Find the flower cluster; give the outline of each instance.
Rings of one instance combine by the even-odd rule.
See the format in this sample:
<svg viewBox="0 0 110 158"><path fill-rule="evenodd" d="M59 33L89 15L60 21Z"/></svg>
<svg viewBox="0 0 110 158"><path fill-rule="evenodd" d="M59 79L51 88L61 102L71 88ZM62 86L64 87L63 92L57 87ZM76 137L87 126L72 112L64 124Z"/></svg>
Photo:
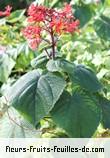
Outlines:
<svg viewBox="0 0 110 158"><path fill-rule="evenodd" d="M5 7L5 11L0 11L0 16L9 16L12 9L12 7L8 5L8 6Z"/></svg>
<svg viewBox="0 0 110 158"><path fill-rule="evenodd" d="M60 34L68 32L66 33L74 33L78 28L79 24L79 20L75 20L74 16L73 15L71 6L68 4L61 10L62 11L56 12L57 13L53 14L52 19L50 23L50 25L56 33Z"/></svg>
<svg viewBox="0 0 110 158"><path fill-rule="evenodd" d="M27 38L30 48L34 50L37 48L41 40L40 35L41 30L40 27L36 26L27 26L26 29L24 29L23 33L26 38Z"/></svg>
<svg viewBox="0 0 110 158"><path fill-rule="evenodd" d="M40 6L32 4L29 8L28 11L28 20L27 20L29 24L23 31L23 34L30 44L31 48L36 49L39 44L41 40L42 32L45 31L49 34L50 34L52 46L54 47L56 43L55 43L56 41L54 40L56 35L57 36L58 36L65 33L73 33L76 31L78 31L79 21L78 19L77 21L73 15L72 9L71 5L67 4L65 5L63 9L59 10L45 7L40 5Z"/></svg>
<svg viewBox="0 0 110 158"><path fill-rule="evenodd" d="M46 8L43 6L36 6L33 4L29 7L28 12L28 17L29 15L28 21L31 22L38 22L45 21L46 14L47 8Z"/></svg>

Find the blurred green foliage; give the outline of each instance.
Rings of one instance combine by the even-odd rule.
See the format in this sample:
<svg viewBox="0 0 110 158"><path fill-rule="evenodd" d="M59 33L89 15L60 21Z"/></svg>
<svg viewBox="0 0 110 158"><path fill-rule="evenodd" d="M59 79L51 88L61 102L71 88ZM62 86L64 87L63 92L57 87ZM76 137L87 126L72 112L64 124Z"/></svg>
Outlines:
<svg viewBox="0 0 110 158"><path fill-rule="evenodd" d="M6 5L10 5L13 6L13 10L18 9L25 8L32 2L34 1L32 0L16 0L18 1L14 0L7 0L3 1L5 0L0 0L0 9L3 9Z"/></svg>

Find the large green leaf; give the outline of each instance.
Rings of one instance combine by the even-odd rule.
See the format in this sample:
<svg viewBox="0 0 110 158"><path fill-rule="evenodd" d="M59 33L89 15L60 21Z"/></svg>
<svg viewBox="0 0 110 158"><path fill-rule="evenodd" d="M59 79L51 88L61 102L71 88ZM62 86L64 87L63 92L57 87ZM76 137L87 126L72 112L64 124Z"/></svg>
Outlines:
<svg viewBox="0 0 110 158"><path fill-rule="evenodd" d="M102 87L95 74L93 71L87 68L82 65L78 65L73 69L73 73L70 74L70 77L73 82L74 83L78 84L82 87L92 92L96 92L100 90L101 90Z"/></svg>
<svg viewBox="0 0 110 158"><path fill-rule="evenodd" d="M93 71L87 68L82 65L79 65L75 66L75 64L70 62L66 60L60 59L56 59L58 60L49 60L46 66L47 66L48 71L54 72L59 71L67 72L68 73L70 77L73 82L74 83L78 84L82 87L90 91L94 92L99 91L102 87L95 74Z"/></svg>
<svg viewBox="0 0 110 158"><path fill-rule="evenodd" d="M104 127L106 128L110 128L110 100L107 100L107 99L103 97L99 97L99 101L102 111L102 122Z"/></svg>
<svg viewBox="0 0 110 158"><path fill-rule="evenodd" d="M109 40L110 42L110 18L109 18L105 16L101 16L100 18L95 21L94 26L95 30L99 37L105 40Z"/></svg>
<svg viewBox="0 0 110 158"><path fill-rule="evenodd" d="M65 81L61 77L51 74L43 75L41 76L40 72L37 70L32 70L34 71L29 72L20 78L12 87L6 96L9 102L9 104L13 106L23 114L31 123L36 124L46 115L47 115L54 105L59 98L62 93L65 86Z"/></svg>
<svg viewBox="0 0 110 158"><path fill-rule="evenodd" d="M79 92L74 93L72 96L68 93L66 92L65 94L64 92L60 99L55 105L51 113L53 119L56 123L58 125L66 131L70 137L90 137L93 135L99 124L101 116L100 110L96 104L97 103L88 96L89 95L79 93Z"/></svg>
<svg viewBox="0 0 110 158"><path fill-rule="evenodd" d="M12 70L15 65L15 61L7 54L3 53L1 54L0 55L0 81L3 82L7 81L8 78L11 73Z"/></svg>
<svg viewBox="0 0 110 158"><path fill-rule="evenodd" d="M73 71L75 65L72 63L66 60L62 59L58 59L54 60L49 60L46 66L48 70L48 71L52 72L61 71L65 72L70 73Z"/></svg>

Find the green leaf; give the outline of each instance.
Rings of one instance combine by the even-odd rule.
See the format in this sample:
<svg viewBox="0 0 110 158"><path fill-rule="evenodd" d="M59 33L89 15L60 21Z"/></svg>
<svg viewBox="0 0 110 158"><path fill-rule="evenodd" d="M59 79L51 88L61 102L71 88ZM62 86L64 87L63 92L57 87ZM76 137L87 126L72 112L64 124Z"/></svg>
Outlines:
<svg viewBox="0 0 110 158"><path fill-rule="evenodd" d="M41 68L48 60L47 56L46 55L42 53L43 54L41 54L37 57L32 60L31 62L31 66L34 68Z"/></svg>
<svg viewBox="0 0 110 158"><path fill-rule="evenodd" d="M45 75L41 75L41 72L37 70L32 70L34 71L29 72L20 78L12 87L9 92L8 92L6 97L9 102L9 104L16 108L16 109L22 113L25 118L35 125L46 115L47 115L59 98L63 91L65 86L65 81L61 77L48 73L50 74Z"/></svg>
<svg viewBox="0 0 110 158"><path fill-rule="evenodd" d="M48 115L49 111L53 108L55 104L58 100L59 99L61 94L62 94L64 89L66 85L66 83L63 78L60 77L52 74L50 73L47 74L42 76L41 76L38 82L37 89L37 96L36 101L39 105L36 112L36 116L37 120L39 120L43 117L40 116L43 116Z"/></svg>
<svg viewBox="0 0 110 158"><path fill-rule="evenodd" d="M39 137L40 132L39 134L38 132L34 127L34 126L25 120L24 119L17 111L12 108L11 108L9 109L8 110L8 115L6 112L4 115L0 120L0 126L2 127L0 131L0 138L26 138Z"/></svg>
<svg viewBox="0 0 110 158"><path fill-rule="evenodd" d="M81 1L85 4L90 4L94 3L95 0L83 0Z"/></svg>
<svg viewBox="0 0 110 158"><path fill-rule="evenodd" d="M80 27L82 27L89 22L92 17L94 13L94 11L88 6L85 5L81 6L75 6L75 14L74 12L76 19L77 17L80 21Z"/></svg>
<svg viewBox="0 0 110 158"><path fill-rule="evenodd" d="M17 10L12 13L11 14L7 19L8 22L10 23L14 23L21 20L23 17L24 19L24 16L25 10Z"/></svg>
<svg viewBox="0 0 110 158"><path fill-rule="evenodd" d="M110 128L110 100L107 100L107 99L103 97L99 97L99 103L101 107L102 111L102 121L104 128Z"/></svg>
<svg viewBox="0 0 110 158"><path fill-rule="evenodd" d="M105 0L83 0L81 1L85 4L94 4L101 3L102 2L103 4Z"/></svg>
<svg viewBox="0 0 110 158"><path fill-rule="evenodd" d="M82 87L90 91L95 92L99 91L102 87L93 71L87 68L86 68L82 65L75 66L74 63L72 63L68 61L62 59L58 59L56 60L49 60L46 66L47 66L48 71L54 72L59 71L67 72L69 75L73 83L79 84Z"/></svg>
<svg viewBox="0 0 110 158"><path fill-rule="evenodd" d="M36 104L35 100L37 96L36 97L36 93L37 83L40 76L41 75L39 71L35 70L32 70L34 71L28 73L23 76L16 82L15 83L7 93L6 97L10 105L14 107L19 111L31 122L35 123L35 114Z"/></svg>
<svg viewBox="0 0 110 158"><path fill-rule="evenodd" d="M53 72L61 71L65 72L70 73L72 72L74 68L74 64L66 60L62 59L59 59L55 60L49 60L46 66L48 70L48 71Z"/></svg>
<svg viewBox="0 0 110 158"><path fill-rule="evenodd" d="M106 5L106 6L110 6L110 1L108 0L105 1Z"/></svg>
<svg viewBox="0 0 110 158"><path fill-rule="evenodd" d="M88 90L89 91L93 92L97 92L97 91L101 90L102 87L95 74L92 70L87 68L82 65L77 65L73 70L73 71L70 75L70 77L73 83L79 84L80 86Z"/></svg>
<svg viewBox="0 0 110 158"><path fill-rule="evenodd" d="M29 52L29 54L27 55L25 54L25 50L24 52L21 52L18 57L16 61L16 64L15 69L21 70L20 69L22 70L23 68L25 72L25 68L26 70L29 66L30 68L30 63L34 56L33 52ZM23 50L22 49L22 51L23 51Z"/></svg>
<svg viewBox="0 0 110 158"><path fill-rule="evenodd" d="M50 6L51 7L57 6L55 5L60 1L58 0L53 0Z"/></svg>
<svg viewBox="0 0 110 158"><path fill-rule="evenodd" d="M56 124L58 125L65 130L70 137L82 137L86 138L87 137L91 137L94 133L98 126L100 121L101 115L100 109L97 106L95 101L91 99L88 95L79 93L80 92L75 92L72 96L67 92L65 92L61 97L57 103L55 105L52 111L51 112L52 117Z"/></svg>
<svg viewBox="0 0 110 158"><path fill-rule="evenodd" d="M105 16L101 16L100 18L96 20L94 24L94 28L99 37L105 40L106 40L110 41L110 18L109 18Z"/></svg>
<svg viewBox="0 0 110 158"><path fill-rule="evenodd" d="M8 78L11 73L12 70L15 65L15 61L7 54L3 53L1 54L0 55L0 81L2 82L6 82Z"/></svg>

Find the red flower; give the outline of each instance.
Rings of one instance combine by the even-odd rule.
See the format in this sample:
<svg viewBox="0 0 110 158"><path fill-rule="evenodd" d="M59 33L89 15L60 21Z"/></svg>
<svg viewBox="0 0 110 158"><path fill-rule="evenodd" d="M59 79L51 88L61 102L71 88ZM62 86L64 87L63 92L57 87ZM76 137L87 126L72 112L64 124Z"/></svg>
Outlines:
<svg viewBox="0 0 110 158"><path fill-rule="evenodd" d="M58 36L64 33L73 33L78 30L79 22L79 20L75 20L75 18L74 18L71 5L67 4L65 6L62 10L58 10L45 7L40 5L40 6L32 4L29 8L28 11L28 16L29 14L28 21L28 22L32 22L30 27L29 25L25 30L24 28L23 34L26 38L28 41L31 48L34 49L37 47L43 38L41 37L44 30L50 35L51 41L47 43L53 42L52 43L52 46L55 46L56 42L55 40L54 42L54 36ZM46 41L45 38L44 40Z"/></svg>
<svg viewBox="0 0 110 158"><path fill-rule="evenodd" d="M9 16L12 9L12 7L8 5L8 6L5 7L5 11L0 11L0 16Z"/></svg>
<svg viewBox="0 0 110 158"><path fill-rule="evenodd" d="M64 29L64 24L62 20L63 19L59 19L54 17L52 20L51 24L50 22L50 27L53 28L53 32L56 33L61 34Z"/></svg>
<svg viewBox="0 0 110 158"><path fill-rule="evenodd" d="M29 46L32 50L36 50L36 49L39 45L41 41L41 39L39 38L35 38L33 39L28 39L28 42Z"/></svg>
<svg viewBox="0 0 110 158"><path fill-rule="evenodd" d="M74 31L78 30L78 27L80 23L79 20L75 20L77 21L70 22L69 25L68 23L65 29L66 32L71 33L76 32Z"/></svg>
<svg viewBox="0 0 110 158"><path fill-rule="evenodd" d="M41 28L37 26L27 26L22 32L25 37L28 41L30 48L32 48L34 50L37 48L41 41L40 35L41 31Z"/></svg>
<svg viewBox="0 0 110 158"><path fill-rule="evenodd" d="M41 28L37 26L28 26L22 31L24 36L28 39L32 39L37 37L40 36Z"/></svg>
<svg viewBox="0 0 110 158"><path fill-rule="evenodd" d="M64 8L63 7L63 12L67 14L68 12L68 14L72 13L72 8L70 4L66 4Z"/></svg>
<svg viewBox="0 0 110 158"><path fill-rule="evenodd" d="M46 8L43 6L36 6L33 4L29 7L28 12L29 17L28 20L30 22L37 22L44 21L45 20L46 12Z"/></svg>
<svg viewBox="0 0 110 158"><path fill-rule="evenodd" d="M50 28L51 26L54 31L54 33L60 34L63 33L71 33L75 32L78 28L79 24L79 20L75 20L74 15L73 17L72 9L71 5L67 4L66 4L64 8L60 11L54 12L54 16L52 17L52 21L50 23Z"/></svg>

